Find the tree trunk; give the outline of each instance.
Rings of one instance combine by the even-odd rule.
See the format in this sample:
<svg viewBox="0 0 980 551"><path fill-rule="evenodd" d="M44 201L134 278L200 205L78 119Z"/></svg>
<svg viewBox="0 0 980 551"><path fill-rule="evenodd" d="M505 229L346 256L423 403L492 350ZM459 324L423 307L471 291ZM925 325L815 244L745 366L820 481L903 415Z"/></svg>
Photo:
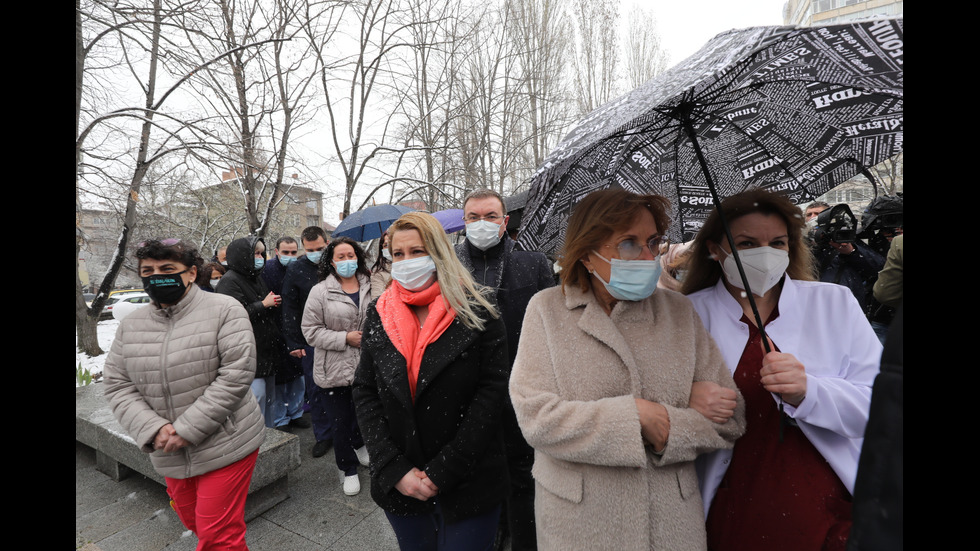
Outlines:
<svg viewBox="0 0 980 551"><path fill-rule="evenodd" d="M76 169L76 184L75 188L76 198L76 241L75 245L76 263L76 332L78 347L90 355L101 355L103 352L99 345L97 337L97 317L91 317L85 302L79 270L79 256L82 237L80 233L81 209L78 180L79 176L80 150L76 145L76 155L75 159ZM83 42L80 0L76 0L75 36L76 46L76 144L78 139L80 114L86 53Z"/></svg>

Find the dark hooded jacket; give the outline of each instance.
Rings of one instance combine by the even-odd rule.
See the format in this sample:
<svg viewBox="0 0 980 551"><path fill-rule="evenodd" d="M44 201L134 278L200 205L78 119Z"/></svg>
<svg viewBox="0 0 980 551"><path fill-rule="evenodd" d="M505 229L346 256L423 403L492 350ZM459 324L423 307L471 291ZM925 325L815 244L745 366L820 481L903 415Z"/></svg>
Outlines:
<svg viewBox="0 0 980 551"><path fill-rule="evenodd" d="M227 248L228 271L219 281L216 292L230 296L238 300L246 309L252 326L256 343L257 361L256 378L268 377L276 374L281 364L284 344L280 328L276 318L279 314L278 308L266 308L261 302L269 292L260 276L261 269L256 269L254 265L254 252L256 244L263 239L253 236L234 240Z"/></svg>

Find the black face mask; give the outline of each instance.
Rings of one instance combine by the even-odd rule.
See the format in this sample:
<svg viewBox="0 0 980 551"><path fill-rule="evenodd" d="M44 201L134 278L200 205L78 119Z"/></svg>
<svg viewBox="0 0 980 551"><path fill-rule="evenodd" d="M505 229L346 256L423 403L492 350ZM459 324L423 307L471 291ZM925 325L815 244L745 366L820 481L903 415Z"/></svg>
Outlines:
<svg viewBox="0 0 980 551"><path fill-rule="evenodd" d="M183 296L186 291L186 287L181 276L186 270L172 274L158 274L142 277L142 281L144 290L155 303L162 304L172 305L179 301Z"/></svg>

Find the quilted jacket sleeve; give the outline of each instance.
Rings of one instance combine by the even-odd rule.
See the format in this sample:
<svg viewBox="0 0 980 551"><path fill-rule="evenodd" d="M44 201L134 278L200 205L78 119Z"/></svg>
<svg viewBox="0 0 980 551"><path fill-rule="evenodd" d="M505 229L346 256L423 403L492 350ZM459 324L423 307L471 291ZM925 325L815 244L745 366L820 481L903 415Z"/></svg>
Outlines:
<svg viewBox="0 0 980 551"><path fill-rule="evenodd" d="M161 416L146 402L130 376L122 352L126 337L126 325L120 324L105 362L104 373L105 395L117 420L123 428L143 451L148 453L153 451L153 440L161 428L169 423L169 420Z"/></svg>
<svg viewBox="0 0 980 551"><path fill-rule="evenodd" d="M223 319L217 334L217 344L220 361L217 376L202 394L173 423L176 433L192 444L198 444L220 427L250 390L250 386L255 376L256 364L255 340L248 316L241 306L229 303L221 313Z"/></svg>
<svg viewBox="0 0 980 551"><path fill-rule="evenodd" d="M305 306L301 324L303 335L308 343L315 348L341 352L347 348L346 336L348 331L330 329L328 324L330 313L329 309L330 305L327 296L329 292L323 284L317 284L311 291Z"/></svg>

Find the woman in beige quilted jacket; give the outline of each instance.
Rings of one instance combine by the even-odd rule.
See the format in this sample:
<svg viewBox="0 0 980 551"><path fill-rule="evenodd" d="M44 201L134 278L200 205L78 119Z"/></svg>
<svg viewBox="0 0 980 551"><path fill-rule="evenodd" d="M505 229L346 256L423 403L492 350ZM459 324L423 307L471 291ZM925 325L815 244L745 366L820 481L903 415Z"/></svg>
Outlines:
<svg viewBox="0 0 980 551"><path fill-rule="evenodd" d="M153 303L135 311L121 322L105 363L105 394L120 425L150 457L155 469L165 477L172 505L185 526L198 536L198 550L246 550L244 504L264 430L262 414L250 389L256 366L255 343L247 312L233 297L202 291L193 283L203 262L194 246L176 239L142 242L136 252L143 284Z"/></svg>
<svg viewBox="0 0 980 551"><path fill-rule="evenodd" d="M358 495L360 488L357 466L369 466L369 456L356 420L351 386L360 356L361 329L372 293L365 254L359 245L349 237L338 237L331 242L320 259L318 270L319 283L312 288L305 306L301 325L304 337L314 349L313 377L316 385L327 390L324 400L333 428L333 438L337 468L346 496Z"/></svg>

